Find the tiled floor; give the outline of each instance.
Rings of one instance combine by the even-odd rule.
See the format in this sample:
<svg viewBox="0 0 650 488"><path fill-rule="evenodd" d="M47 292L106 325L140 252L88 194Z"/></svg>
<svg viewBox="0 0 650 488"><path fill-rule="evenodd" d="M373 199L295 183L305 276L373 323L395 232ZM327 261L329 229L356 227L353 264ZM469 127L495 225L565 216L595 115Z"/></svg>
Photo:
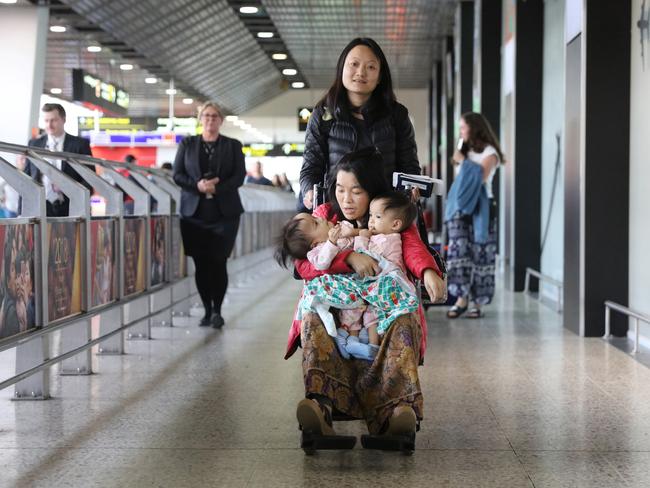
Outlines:
<svg viewBox="0 0 650 488"><path fill-rule="evenodd" d="M128 342L126 356L96 358L96 374L89 377L52 377L52 400L41 402L10 402L10 391L0 392L0 487L148 487L221 486L228 487L359 486L530 487L588 487L650 486L650 370L600 339L581 339L562 329L559 314L523 296L500 292L484 319L447 321L441 308L430 309L429 347L421 373L426 418L418 435L415 456L373 451L322 452L307 458L298 447L299 439L294 408L303 391L299 356L283 361L287 330L300 285L270 263L263 272L229 293L224 330L200 329L194 321L183 326L153 329L154 341ZM340 424L340 432L363 434L360 421Z"/></svg>

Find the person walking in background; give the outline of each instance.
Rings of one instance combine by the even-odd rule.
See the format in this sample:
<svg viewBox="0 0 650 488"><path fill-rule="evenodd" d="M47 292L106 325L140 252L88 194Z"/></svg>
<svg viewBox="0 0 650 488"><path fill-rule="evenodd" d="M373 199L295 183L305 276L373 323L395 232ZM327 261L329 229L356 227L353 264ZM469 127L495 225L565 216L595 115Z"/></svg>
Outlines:
<svg viewBox="0 0 650 488"><path fill-rule="evenodd" d="M483 314L481 307L490 303L494 295L495 281L496 227L497 209L492 190L492 181L498 167L504 160L498 141L489 123L481 114L469 112L462 115L460 122L460 134L459 147L453 155L454 163L461 166L449 192L445 212L445 221L447 236L447 245L448 289L450 294L456 296L457 300L446 315L453 320L466 312L471 302L471 307L467 313L468 318L480 318Z"/></svg>
<svg viewBox="0 0 650 488"><path fill-rule="evenodd" d="M42 106L43 119L46 134L29 141L28 145L33 147L46 148L52 151L73 153L92 156L90 144L87 139L71 135L65 132L64 127L66 120L66 111L60 104L52 103L47 103ZM28 161L24 171L44 186L46 195L46 216L67 216L69 212L69 200L49 178L41 173L32 162ZM92 191L90 187L72 167L64 160L48 160L49 163L75 180L81 183Z"/></svg>
<svg viewBox="0 0 650 488"><path fill-rule="evenodd" d="M202 135L185 137L180 143L173 166L173 179L182 188L180 208L181 218L181 232L185 253L194 259L196 285L205 309L205 314L199 325L219 328L224 325L221 308L228 284L227 260L232 251L238 231L241 215L244 211L239 195L238 189L243 183L246 172L244 156L241 142L219 134L223 119L220 107L212 102L207 102L199 108L198 117L203 129Z"/></svg>
<svg viewBox="0 0 650 488"><path fill-rule="evenodd" d="M257 161L253 166L250 174L246 176L245 183L248 184L253 184L269 186L273 186L272 181L267 178L263 176L263 169L261 161Z"/></svg>

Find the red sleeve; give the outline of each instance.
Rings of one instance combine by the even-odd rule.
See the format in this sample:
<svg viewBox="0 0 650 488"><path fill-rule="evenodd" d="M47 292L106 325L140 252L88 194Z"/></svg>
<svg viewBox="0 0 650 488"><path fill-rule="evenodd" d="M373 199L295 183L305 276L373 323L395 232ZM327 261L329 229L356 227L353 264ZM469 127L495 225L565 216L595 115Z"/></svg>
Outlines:
<svg viewBox="0 0 650 488"><path fill-rule="evenodd" d="M308 280L327 274L335 274L352 273L353 271L347 264L345 260L352 250L346 250L338 253L332 262L330 268L326 270L317 270L307 259L295 260L294 263L296 270L303 279Z"/></svg>
<svg viewBox="0 0 650 488"><path fill-rule="evenodd" d="M416 278L421 279L425 270L431 268L442 278L442 274L433 257L429 252L426 246L422 241L415 225L413 225L401 233L402 239L402 249L405 266Z"/></svg>
<svg viewBox="0 0 650 488"><path fill-rule="evenodd" d="M321 205L320 205L313 210L312 214L313 216L330 220L330 217L331 204L329 203L325 203ZM331 219L332 220L337 220L335 219Z"/></svg>

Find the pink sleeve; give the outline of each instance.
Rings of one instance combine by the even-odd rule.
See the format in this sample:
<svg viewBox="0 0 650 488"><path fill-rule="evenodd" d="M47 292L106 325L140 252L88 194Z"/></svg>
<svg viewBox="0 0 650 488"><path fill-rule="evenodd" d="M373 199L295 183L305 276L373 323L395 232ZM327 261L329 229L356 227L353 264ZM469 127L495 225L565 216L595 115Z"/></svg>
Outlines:
<svg viewBox="0 0 650 488"><path fill-rule="evenodd" d="M369 238L360 236L358 236L354 238L354 249L355 251L361 249L367 250L369 245Z"/></svg>
<svg viewBox="0 0 650 488"><path fill-rule="evenodd" d="M353 250L345 250L339 252L333 260L329 269L325 270L317 270L307 259L295 260L294 263L296 270L302 279L309 280L325 274L339 274L352 273L353 271L347 264L345 260L352 251Z"/></svg>
<svg viewBox="0 0 650 488"><path fill-rule="evenodd" d="M332 262L340 251L339 248L328 240L324 243L317 246L308 252L307 257L308 261L318 270L322 271L330 268Z"/></svg>

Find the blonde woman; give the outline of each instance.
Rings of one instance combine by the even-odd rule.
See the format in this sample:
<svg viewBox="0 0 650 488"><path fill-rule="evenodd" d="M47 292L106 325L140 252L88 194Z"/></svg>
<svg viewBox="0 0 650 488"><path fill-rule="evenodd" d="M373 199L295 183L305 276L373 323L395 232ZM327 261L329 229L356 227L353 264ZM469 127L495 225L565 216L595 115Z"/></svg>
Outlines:
<svg viewBox="0 0 650 488"><path fill-rule="evenodd" d="M232 251L239 226L240 216L244 210L237 190L243 183L246 173L244 157L240 141L221 135L220 128L223 122L223 116L218 104L207 102L199 108L198 115L203 131L201 135L187 137L181 141L174 161L173 172L174 181L182 188L180 211L181 215L181 231L185 253L194 259L196 285L205 309L205 315L199 325L220 328L225 324L221 313L221 307L228 285L226 262Z"/></svg>

